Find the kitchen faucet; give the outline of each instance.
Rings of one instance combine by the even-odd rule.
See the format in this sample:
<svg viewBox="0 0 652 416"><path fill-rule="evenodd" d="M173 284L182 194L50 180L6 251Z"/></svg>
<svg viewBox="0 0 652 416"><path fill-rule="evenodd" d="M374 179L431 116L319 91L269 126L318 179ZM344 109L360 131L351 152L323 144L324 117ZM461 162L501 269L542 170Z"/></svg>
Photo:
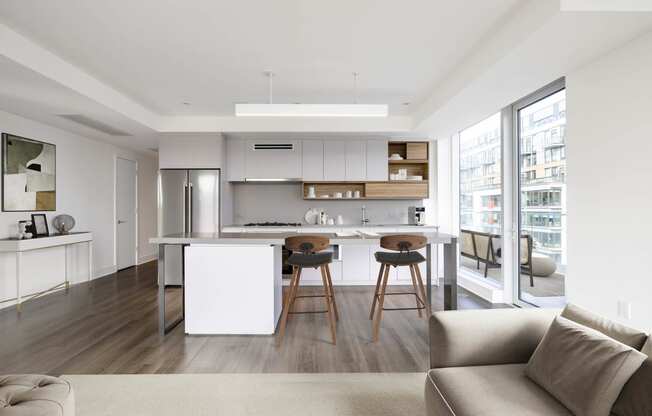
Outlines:
<svg viewBox="0 0 652 416"><path fill-rule="evenodd" d="M366 207L363 205L361 209L361 222L363 226L370 222L369 220L366 216Z"/></svg>

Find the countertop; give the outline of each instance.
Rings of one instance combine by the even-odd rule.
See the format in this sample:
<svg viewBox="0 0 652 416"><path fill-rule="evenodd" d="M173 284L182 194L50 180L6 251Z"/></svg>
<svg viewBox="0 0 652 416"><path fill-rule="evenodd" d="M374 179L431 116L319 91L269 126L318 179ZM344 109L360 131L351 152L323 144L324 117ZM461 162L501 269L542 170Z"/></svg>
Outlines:
<svg viewBox="0 0 652 416"><path fill-rule="evenodd" d="M284 244L285 238L298 234L293 232L277 233L256 233L248 232L244 233L230 232L223 232L221 233L182 233L150 238L149 242L153 244L204 244L227 245L280 245ZM329 238L331 244L338 245L378 245L380 239L383 235L395 233L374 233L374 235L357 235L343 236L332 233L319 233ZM408 234L421 235L427 237L428 243L435 244L442 244L451 243L452 235L435 232L412 232Z"/></svg>

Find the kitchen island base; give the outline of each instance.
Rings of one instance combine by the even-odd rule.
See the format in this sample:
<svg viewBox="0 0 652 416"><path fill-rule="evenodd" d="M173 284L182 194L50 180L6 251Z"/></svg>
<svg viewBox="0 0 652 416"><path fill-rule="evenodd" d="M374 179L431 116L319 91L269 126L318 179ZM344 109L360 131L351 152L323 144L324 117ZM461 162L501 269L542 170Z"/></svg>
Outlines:
<svg viewBox="0 0 652 416"><path fill-rule="evenodd" d="M281 248L277 245L221 245L199 244L185 246L185 289L184 293L185 315L185 333L193 335L270 335L274 333L281 312L282 302Z"/></svg>

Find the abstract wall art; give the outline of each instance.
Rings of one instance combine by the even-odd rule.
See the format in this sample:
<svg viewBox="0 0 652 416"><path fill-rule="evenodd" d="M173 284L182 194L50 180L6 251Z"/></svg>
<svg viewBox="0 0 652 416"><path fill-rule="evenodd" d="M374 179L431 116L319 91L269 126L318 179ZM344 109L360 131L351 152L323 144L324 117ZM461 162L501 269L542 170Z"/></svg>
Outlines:
<svg viewBox="0 0 652 416"><path fill-rule="evenodd" d="M52 144L4 133L2 133L2 178L3 182L2 191L2 211L56 211L56 146Z"/></svg>

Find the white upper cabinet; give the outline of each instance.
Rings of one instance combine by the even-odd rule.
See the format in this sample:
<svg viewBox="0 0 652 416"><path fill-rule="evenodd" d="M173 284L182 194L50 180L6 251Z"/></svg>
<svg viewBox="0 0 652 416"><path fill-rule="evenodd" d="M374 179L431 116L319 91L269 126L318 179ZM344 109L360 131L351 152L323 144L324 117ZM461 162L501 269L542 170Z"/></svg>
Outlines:
<svg viewBox="0 0 652 416"><path fill-rule="evenodd" d="M342 181L346 180L346 175L345 171L346 167L346 142L337 140L323 140L323 147L324 158L323 163L323 172L325 181Z"/></svg>
<svg viewBox="0 0 652 416"><path fill-rule="evenodd" d="M366 180L366 141L358 140L345 141L345 176L347 181L361 181Z"/></svg>
<svg viewBox="0 0 652 416"><path fill-rule="evenodd" d="M369 181L388 181L388 140L368 140L366 143L366 179Z"/></svg>
<svg viewBox="0 0 652 416"><path fill-rule="evenodd" d="M245 151L246 143L244 140L236 139L227 139L226 146L227 151L226 168L226 172L227 180L231 182L240 182L245 180Z"/></svg>
<svg viewBox="0 0 652 416"><path fill-rule="evenodd" d="M246 179L299 179L302 177L301 172L302 168L301 163L301 141L295 140L246 140L246 148L245 175Z"/></svg>
<svg viewBox="0 0 652 416"><path fill-rule="evenodd" d="M304 181L320 181L324 180L324 142L321 140L304 140L302 143L302 177Z"/></svg>

